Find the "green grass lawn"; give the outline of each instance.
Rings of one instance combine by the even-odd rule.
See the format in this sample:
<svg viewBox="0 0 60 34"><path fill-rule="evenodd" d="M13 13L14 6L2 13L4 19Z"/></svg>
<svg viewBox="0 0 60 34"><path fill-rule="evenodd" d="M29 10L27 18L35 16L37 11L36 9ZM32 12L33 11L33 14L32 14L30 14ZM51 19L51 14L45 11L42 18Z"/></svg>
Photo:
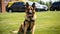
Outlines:
<svg viewBox="0 0 60 34"><path fill-rule="evenodd" d="M36 34L60 34L60 11L48 11L46 12L36 12L37 17L36 22L35 26L36 24L35 33ZM18 30L21 24L22 23L23 23L25 15L25 13L3 13L5 14L1 13L0 14L0 34L12 34L11 31L16 30Z"/></svg>

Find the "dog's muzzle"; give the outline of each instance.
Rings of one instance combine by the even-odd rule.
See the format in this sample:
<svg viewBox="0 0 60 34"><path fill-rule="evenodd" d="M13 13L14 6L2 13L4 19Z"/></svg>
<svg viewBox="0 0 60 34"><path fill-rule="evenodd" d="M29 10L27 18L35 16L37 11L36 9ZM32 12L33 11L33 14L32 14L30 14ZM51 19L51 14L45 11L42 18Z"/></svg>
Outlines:
<svg viewBox="0 0 60 34"><path fill-rule="evenodd" d="M29 14L32 14L30 11Z"/></svg>
<svg viewBox="0 0 60 34"><path fill-rule="evenodd" d="M28 10L30 11L27 13L32 14L32 10Z"/></svg>

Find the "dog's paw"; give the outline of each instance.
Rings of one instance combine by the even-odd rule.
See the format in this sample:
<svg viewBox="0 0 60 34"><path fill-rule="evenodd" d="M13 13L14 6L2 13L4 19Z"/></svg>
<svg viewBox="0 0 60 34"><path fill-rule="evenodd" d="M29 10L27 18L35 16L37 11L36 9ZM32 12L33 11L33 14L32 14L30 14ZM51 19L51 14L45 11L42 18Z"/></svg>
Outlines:
<svg viewBox="0 0 60 34"><path fill-rule="evenodd" d="M16 34L19 32L17 30L13 30L12 32L11 30L11 33Z"/></svg>

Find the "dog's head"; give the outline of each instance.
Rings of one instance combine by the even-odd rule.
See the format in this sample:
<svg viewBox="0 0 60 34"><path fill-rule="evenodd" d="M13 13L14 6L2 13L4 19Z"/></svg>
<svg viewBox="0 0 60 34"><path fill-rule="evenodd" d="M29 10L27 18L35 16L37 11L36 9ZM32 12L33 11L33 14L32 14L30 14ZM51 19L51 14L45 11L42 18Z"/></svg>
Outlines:
<svg viewBox="0 0 60 34"><path fill-rule="evenodd" d="M32 6L29 6L28 1L26 4L26 13L28 17L33 17L35 13L35 3L32 4Z"/></svg>

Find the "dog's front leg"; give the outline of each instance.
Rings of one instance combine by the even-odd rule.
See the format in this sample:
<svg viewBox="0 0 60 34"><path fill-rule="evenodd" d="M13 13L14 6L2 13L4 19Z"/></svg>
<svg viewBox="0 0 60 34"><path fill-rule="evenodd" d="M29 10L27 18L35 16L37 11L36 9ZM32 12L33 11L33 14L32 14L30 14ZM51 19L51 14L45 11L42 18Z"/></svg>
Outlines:
<svg viewBox="0 0 60 34"><path fill-rule="evenodd" d="M32 30L32 34L34 34L35 26L33 26Z"/></svg>
<svg viewBox="0 0 60 34"><path fill-rule="evenodd" d="M31 26L32 30L31 28L32 34L34 34L35 27L35 23L31 23Z"/></svg>
<svg viewBox="0 0 60 34"><path fill-rule="evenodd" d="M24 30L24 34L26 34L27 30L29 24L26 22L25 25Z"/></svg>
<svg viewBox="0 0 60 34"><path fill-rule="evenodd" d="M22 23L19 29L18 34L21 34L22 32L23 29L24 31L24 25Z"/></svg>

